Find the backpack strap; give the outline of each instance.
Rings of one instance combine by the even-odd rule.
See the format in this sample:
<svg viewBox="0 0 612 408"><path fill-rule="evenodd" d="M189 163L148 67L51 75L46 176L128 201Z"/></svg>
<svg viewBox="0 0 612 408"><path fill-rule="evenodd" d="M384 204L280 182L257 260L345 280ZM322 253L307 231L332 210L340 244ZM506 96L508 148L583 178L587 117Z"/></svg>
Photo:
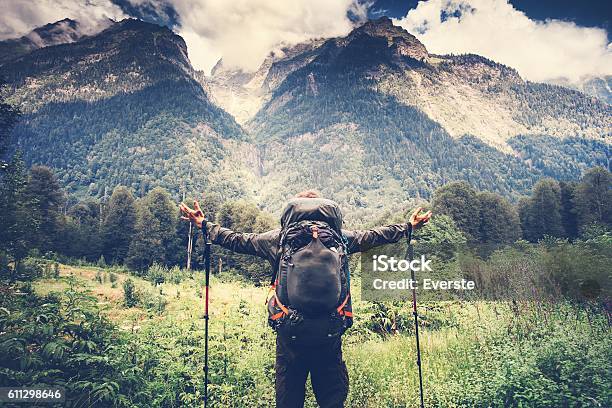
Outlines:
<svg viewBox="0 0 612 408"><path fill-rule="evenodd" d="M338 314L341 315L348 317L353 317L352 311L346 310L343 309L347 306L350 296L350 291L349 291L344 300L337 309L336 308Z"/></svg>
<svg viewBox="0 0 612 408"><path fill-rule="evenodd" d="M269 317L272 321L277 320L282 317L285 316L289 315L289 311L285 305L283 305L281 301L280 301L276 292L276 285L273 285L270 289L270 291L273 291L274 301L277 306L281 309L281 311Z"/></svg>

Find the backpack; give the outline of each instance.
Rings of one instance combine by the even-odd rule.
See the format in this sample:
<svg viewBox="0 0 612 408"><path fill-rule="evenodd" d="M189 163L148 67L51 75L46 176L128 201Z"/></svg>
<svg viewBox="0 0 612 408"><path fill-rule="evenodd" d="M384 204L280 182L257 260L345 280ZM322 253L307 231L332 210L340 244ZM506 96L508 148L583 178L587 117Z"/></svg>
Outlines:
<svg viewBox="0 0 612 408"><path fill-rule="evenodd" d="M315 198L297 198L289 202L282 215L277 262L275 266L267 302L270 326L279 334L297 343L306 344L319 344L327 340L341 336L352 324L352 314L350 296L350 277L347 246L346 240L342 234L342 215L336 203L330 200Z"/></svg>

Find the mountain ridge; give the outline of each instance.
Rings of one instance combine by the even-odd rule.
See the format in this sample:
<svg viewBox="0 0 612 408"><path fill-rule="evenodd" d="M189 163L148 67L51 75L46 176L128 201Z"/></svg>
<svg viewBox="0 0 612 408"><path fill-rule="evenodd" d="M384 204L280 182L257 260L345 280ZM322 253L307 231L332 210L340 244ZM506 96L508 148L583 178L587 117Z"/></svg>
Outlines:
<svg viewBox="0 0 612 408"><path fill-rule="evenodd" d="M169 29L136 20L124 20L99 33L76 42L39 49L1 66L8 73L10 101L20 105L26 114L14 133L16 145L24 149L27 162L48 164L57 169L61 180L70 190L102 197L116 184L125 184L142 194L155 185L163 185L175 194L215 191L226 199L246 198L275 213L295 190L314 187L338 201L356 220L374 216L409 198L427 198L436 187L452 180L468 180L477 187L515 198L527 191L542 174L570 180L592 165L609 166L610 148L609 118L610 106L578 92L559 87L525 81L512 68L476 55L432 55L415 37L386 18L364 24L345 36L278 48L253 74L231 69L219 61L210 77L192 68L184 40Z"/></svg>
<svg viewBox="0 0 612 408"><path fill-rule="evenodd" d="M71 191L98 196L107 196L115 185L124 184L142 193L156 185L162 185L177 194L179 190L202 188L211 183L232 197L242 195L244 187L239 180L240 171L229 170L220 180L214 166L233 169L232 146L241 144L246 135L232 117L211 103L206 93L195 79L184 40L167 28L127 18L97 34L73 43L42 48L1 65L7 79L8 101L20 107L24 115L13 133L13 146L24 151L24 157L28 163L47 164L54 168L63 184ZM189 176L195 173L202 175L197 180Z"/></svg>
<svg viewBox="0 0 612 408"><path fill-rule="evenodd" d="M0 64L27 54L37 49L60 44L75 42L87 35L80 26L78 22L71 19L67 18L34 29L27 34L18 38L7 39L0 42Z"/></svg>

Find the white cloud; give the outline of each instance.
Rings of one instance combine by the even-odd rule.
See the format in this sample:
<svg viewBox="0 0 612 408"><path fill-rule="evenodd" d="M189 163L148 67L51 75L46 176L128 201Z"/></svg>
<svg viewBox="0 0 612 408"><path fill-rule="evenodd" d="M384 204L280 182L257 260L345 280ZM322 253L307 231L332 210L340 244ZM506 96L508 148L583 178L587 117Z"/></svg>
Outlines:
<svg viewBox="0 0 612 408"><path fill-rule="evenodd" d="M523 77L533 81L551 81L564 79L574 83L579 82L581 78L596 75L612 74L612 49L607 40L606 31L602 29L581 27L573 23L556 20L538 21L531 20L522 12L516 9L505 0L429 0L421 2L404 17L395 21L420 39L431 53L443 54L452 53L475 53L516 68ZM442 13L449 17L442 20Z"/></svg>
<svg viewBox="0 0 612 408"><path fill-rule="evenodd" d="M66 18L70 18L79 21L81 29L85 30L85 34L97 31L103 26L108 24L108 18L119 19L126 17L119 7L107 0L1 0L2 15L0 22L0 39L15 38L26 34L34 28Z"/></svg>
<svg viewBox="0 0 612 408"><path fill-rule="evenodd" d="M186 40L192 64L198 69L202 69L208 72L221 55L226 65L249 70L256 70L268 53L281 43L293 44L316 38L346 35L354 26L346 15L349 10L356 16L364 19L367 6L354 0L226 0L170 0L180 17L181 27L177 30Z"/></svg>
<svg viewBox="0 0 612 408"><path fill-rule="evenodd" d="M221 56L227 66L251 70L257 69L269 52L282 44L294 44L315 38L339 36L347 34L354 26L346 14L350 11L353 18L365 20L370 2L361 0L166 0L128 0L134 7L147 6L161 13L166 5L171 5L180 17L180 26L174 29L186 40L191 61L195 68L209 72ZM127 17L111 0L1 0L3 15L0 19L0 39L19 37L36 27L68 17L79 21L83 27L92 31L109 18L117 20Z"/></svg>

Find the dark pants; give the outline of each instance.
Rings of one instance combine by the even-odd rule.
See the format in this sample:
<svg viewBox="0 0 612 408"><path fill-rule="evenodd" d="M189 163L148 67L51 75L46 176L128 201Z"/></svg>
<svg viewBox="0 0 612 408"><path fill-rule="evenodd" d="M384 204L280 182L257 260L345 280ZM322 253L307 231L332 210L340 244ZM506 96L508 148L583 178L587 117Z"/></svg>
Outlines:
<svg viewBox="0 0 612 408"><path fill-rule="evenodd" d="M308 372L311 376L311 382L315 397L321 408L343 408L348 392L349 382L347 368L342 358L341 339L339 338L320 346L299 346L281 336L277 336L276 357L275 369L276 373L276 408L300 408L304 407L305 388Z"/></svg>

